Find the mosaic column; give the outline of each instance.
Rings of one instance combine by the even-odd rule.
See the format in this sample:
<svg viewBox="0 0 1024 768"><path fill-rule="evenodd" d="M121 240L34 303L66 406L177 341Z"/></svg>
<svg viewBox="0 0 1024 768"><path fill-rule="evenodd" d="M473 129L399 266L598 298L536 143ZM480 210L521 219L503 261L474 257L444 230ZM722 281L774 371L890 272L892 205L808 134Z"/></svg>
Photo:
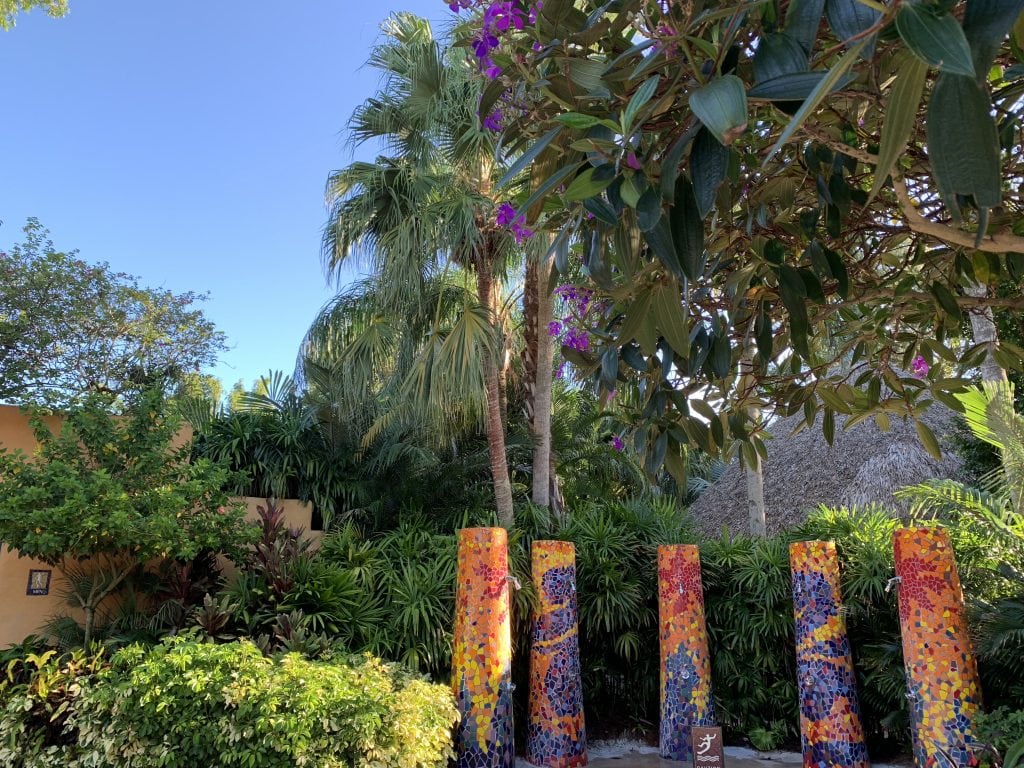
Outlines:
<svg viewBox="0 0 1024 768"><path fill-rule="evenodd" d="M981 708L981 691L976 661L969 640L962 590L948 533L940 528L906 528L895 531L893 537L896 575L900 579L898 592L903 654L906 671L915 759L918 768L965 766L969 764L971 747L975 742L972 726L973 717Z"/></svg>
<svg viewBox="0 0 1024 768"><path fill-rule="evenodd" d="M587 760L578 640L575 559L575 549L573 543L558 541L534 541L532 548L532 579L540 604L532 623L532 636L530 660L529 720L527 750L527 760L534 765L550 768L567 768L585 765Z"/></svg>
<svg viewBox="0 0 1024 768"><path fill-rule="evenodd" d="M692 545L670 545L657 548L660 635L660 695L661 707L660 730L660 754L663 759L692 761L691 726L715 726L715 715L711 684L711 667L706 629L699 549Z"/></svg>
<svg viewBox="0 0 1024 768"><path fill-rule="evenodd" d="M456 735L457 768L512 768L514 760L511 671L511 643L507 548L507 531L502 528L470 528L458 532L458 566L453 657L453 685L460 717Z"/></svg>
<svg viewBox="0 0 1024 768"><path fill-rule="evenodd" d="M794 611L803 762L804 767L868 768L870 764L865 743L856 688L856 680L841 598L839 565L834 543L822 541L793 542L789 547Z"/></svg>

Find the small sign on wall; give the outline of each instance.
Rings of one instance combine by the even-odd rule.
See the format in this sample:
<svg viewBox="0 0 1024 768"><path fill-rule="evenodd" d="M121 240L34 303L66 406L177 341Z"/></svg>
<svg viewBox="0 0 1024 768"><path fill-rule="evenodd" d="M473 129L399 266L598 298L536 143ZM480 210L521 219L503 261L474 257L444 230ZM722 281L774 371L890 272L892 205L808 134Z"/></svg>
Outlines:
<svg viewBox="0 0 1024 768"><path fill-rule="evenodd" d="M50 570L30 569L26 594L30 596L44 596L49 594L52 571Z"/></svg>
<svg viewBox="0 0 1024 768"><path fill-rule="evenodd" d="M694 768L724 768L724 747L722 741L722 731L720 727L707 727L693 726L691 730L691 742L693 747L694 761Z"/></svg>

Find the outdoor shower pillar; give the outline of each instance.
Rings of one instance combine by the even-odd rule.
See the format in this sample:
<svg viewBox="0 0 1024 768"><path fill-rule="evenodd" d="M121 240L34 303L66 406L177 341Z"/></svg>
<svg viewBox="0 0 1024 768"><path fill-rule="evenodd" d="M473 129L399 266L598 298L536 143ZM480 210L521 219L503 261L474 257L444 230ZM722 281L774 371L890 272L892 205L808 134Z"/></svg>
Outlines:
<svg viewBox="0 0 1024 768"><path fill-rule="evenodd" d="M706 629L699 549L692 545L667 545L658 547L657 557L660 637L660 756L668 760L692 761L691 726L713 726L715 722L714 703L712 695L710 659Z"/></svg>
<svg viewBox="0 0 1024 768"><path fill-rule="evenodd" d="M511 680L511 643L507 546L507 531L503 528L469 528L458 532L458 564L455 624L453 644L453 687L460 716L456 734L457 768L513 768L514 756Z"/></svg>
<svg viewBox="0 0 1024 768"><path fill-rule="evenodd" d="M534 765L550 768L568 768L585 765L587 761L578 638L575 560L575 548L571 542L539 540L532 544L532 579L539 603L532 625L530 661L529 720L526 758Z"/></svg>
<svg viewBox="0 0 1024 768"><path fill-rule="evenodd" d="M868 768L869 762L856 690L856 679L841 598L839 565L834 543L823 541L793 542L789 547L794 614L803 762L805 768L824 766L839 768Z"/></svg>
<svg viewBox="0 0 1024 768"><path fill-rule="evenodd" d="M918 768L933 764L967 766L971 756L969 750L975 742L972 721L981 704L981 691L976 661L970 644L962 590L948 533L940 528L904 528L894 532L893 538L903 653L906 672L915 760Z"/></svg>

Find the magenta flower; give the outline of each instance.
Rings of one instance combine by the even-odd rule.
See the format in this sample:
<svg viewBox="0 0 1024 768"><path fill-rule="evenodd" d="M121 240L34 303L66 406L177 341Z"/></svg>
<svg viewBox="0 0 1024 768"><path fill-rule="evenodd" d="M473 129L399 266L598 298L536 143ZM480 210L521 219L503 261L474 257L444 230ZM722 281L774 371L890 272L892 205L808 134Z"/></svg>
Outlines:
<svg viewBox="0 0 1024 768"><path fill-rule="evenodd" d="M510 229L517 243L522 244L535 234L533 230L524 225L524 214L516 215L515 209L511 204L506 202L498 206L496 217L496 225Z"/></svg>
<svg viewBox="0 0 1024 768"><path fill-rule="evenodd" d="M562 323L559 321L552 321L548 323L548 333L550 337L554 337L559 335L562 331Z"/></svg>
<svg viewBox="0 0 1024 768"><path fill-rule="evenodd" d="M928 362L920 355L917 355L914 359L911 365L912 374L915 378L922 379L926 377L930 369Z"/></svg>
<svg viewBox="0 0 1024 768"><path fill-rule="evenodd" d="M621 452L624 448L624 444L621 438L617 435L612 437L612 447L617 451Z"/></svg>

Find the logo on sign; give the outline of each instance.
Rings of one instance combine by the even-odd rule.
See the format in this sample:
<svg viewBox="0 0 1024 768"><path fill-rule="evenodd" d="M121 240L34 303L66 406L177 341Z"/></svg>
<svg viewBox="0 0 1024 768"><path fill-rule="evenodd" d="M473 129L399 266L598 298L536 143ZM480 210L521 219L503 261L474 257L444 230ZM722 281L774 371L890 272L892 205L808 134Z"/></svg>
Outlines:
<svg viewBox="0 0 1024 768"><path fill-rule="evenodd" d="M691 728L691 736L693 747L695 768L724 768L723 746L721 729L717 727L695 727Z"/></svg>

